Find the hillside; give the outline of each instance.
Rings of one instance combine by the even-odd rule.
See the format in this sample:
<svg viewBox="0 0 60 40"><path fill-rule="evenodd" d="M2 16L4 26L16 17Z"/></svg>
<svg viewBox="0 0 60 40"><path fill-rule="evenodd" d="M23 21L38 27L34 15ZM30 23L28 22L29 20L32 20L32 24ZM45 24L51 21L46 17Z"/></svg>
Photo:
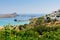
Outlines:
<svg viewBox="0 0 60 40"><path fill-rule="evenodd" d="M60 40L60 20L53 19L53 21L51 18L47 17L46 16L47 20L44 19L44 16L42 16L42 17L30 19L30 23L29 24L19 25L14 26L10 25L7 25L1 28L0 31L0 39L3 40Z"/></svg>

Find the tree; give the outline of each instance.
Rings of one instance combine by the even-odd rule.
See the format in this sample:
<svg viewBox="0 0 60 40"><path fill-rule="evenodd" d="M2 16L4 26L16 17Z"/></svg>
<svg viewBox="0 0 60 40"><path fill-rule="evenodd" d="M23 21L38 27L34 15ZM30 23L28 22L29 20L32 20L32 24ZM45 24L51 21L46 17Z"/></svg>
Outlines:
<svg viewBox="0 0 60 40"><path fill-rule="evenodd" d="M51 21L50 17L45 17L47 18L47 22L51 22Z"/></svg>

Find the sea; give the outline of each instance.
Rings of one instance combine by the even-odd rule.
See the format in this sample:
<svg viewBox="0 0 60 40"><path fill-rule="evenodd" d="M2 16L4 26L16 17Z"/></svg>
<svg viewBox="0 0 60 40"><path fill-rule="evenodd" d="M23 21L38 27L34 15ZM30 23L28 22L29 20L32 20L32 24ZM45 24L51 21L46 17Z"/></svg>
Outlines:
<svg viewBox="0 0 60 40"><path fill-rule="evenodd" d="M43 16L45 14L17 14L19 15L13 18L0 18L0 26L11 25L20 25L29 24L31 22L29 21L18 21L20 22L14 21L15 19L20 20L28 20L32 18L35 18Z"/></svg>

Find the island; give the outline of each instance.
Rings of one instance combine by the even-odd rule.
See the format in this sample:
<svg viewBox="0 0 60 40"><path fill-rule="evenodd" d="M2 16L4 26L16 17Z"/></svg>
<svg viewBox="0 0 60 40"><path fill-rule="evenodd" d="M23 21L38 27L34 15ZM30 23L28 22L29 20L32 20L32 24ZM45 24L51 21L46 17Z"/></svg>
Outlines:
<svg viewBox="0 0 60 40"><path fill-rule="evenodd" d="M12 18L17 16L17 13L9 13L5 14L0 14L0 18Z"/></svg>

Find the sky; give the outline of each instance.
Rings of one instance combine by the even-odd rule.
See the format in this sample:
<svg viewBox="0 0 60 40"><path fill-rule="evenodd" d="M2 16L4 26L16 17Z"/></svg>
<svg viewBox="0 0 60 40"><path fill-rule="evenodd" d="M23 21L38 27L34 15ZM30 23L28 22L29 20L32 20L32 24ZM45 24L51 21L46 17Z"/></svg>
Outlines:
<svg viewBox="0 0 60 40"><path fill-rule="evenodd" d="M19 14L21 13L24 14L28 13L33 14L37 14L37 13L41 14L39 13L47 14L52 12L53 11L60 9L60 0L0 0L0 14L10 13L14 13L15 12Z"/></svg>

